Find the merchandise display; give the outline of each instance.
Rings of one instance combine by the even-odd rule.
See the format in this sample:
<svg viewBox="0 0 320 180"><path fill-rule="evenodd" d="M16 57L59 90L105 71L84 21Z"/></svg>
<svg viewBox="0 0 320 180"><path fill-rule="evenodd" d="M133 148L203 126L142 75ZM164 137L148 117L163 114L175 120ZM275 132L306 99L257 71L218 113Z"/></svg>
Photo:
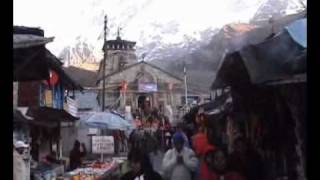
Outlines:
<svg viewBox="0 0 320 180"><path fill-rule="evenodd" d="M102 179L112 173L118 167L119 163L117 161L119 160L114 160L111 162L96 162L86 165L86 167L80 168L78 168L70 172L66 173L64 179L68 178L70 180L97 180Z"/></svg>

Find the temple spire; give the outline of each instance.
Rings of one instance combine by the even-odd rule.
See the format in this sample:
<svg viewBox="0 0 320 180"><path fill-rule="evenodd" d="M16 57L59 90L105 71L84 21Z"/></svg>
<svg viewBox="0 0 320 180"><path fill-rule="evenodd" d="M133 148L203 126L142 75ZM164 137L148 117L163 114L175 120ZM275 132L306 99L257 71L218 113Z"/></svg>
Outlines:
<svg viewBox="0 0 320 180"><path fill-rule="evenodd" d="M118 26L117 35L117 40L121 40L120 33L121 30L123 30L119 27Z"/></svg>

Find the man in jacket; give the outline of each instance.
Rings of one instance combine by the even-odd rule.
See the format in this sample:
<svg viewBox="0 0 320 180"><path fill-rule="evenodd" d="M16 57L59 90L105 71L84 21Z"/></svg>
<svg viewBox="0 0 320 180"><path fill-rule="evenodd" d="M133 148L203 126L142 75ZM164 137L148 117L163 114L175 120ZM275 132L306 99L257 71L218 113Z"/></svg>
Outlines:
<svg viewBox="0 0 320 180"><path fill-rule="evenodd" d="M167 174L169 179L174 180L191 180L192 178L192 174L196 169L198 163L198 159L197 159L193 150L184 146L184 138L182 134L180 133L176 133L173 137L174 148L171 149L167 151L164 157L162 165L163 167L164 174Z"/></svg>
<svg viewBox="0 0 320 180"><path fill-rule="evenodd" d="M155 171L154 170L150 161L149 157L144 153L140 150L136 149L134 149L129 152L128 157L129 162L131 165L131 170L129 171L120 178L122 180L162 180L162 178L160 174Z"/></svg>

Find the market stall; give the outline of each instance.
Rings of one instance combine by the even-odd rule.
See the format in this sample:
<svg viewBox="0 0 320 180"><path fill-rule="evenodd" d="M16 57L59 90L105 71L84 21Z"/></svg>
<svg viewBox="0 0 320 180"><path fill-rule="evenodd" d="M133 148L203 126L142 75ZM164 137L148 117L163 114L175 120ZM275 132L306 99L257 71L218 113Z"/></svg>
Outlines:
<svg viewBox="0 0 320 180"><path fill-rule="evenodd" d="M95 180L112 179L116 179L118 175L120 165L124 160L112 158L104 162L95 161L93 162L88 162L84 163L83 167L74 170L66 173L62 176L61 176L56 179L67 180L83 180L81 179L90 180Z"/></svg>
<svg viewBox="0 0 320 180"><path fill-rule="evenodd" d="M91 139L91 148L92 154L86 157L82 162L82 166L66 173L58 177L57 179L78 180L87 179L85 180L108 179L117 179L120 175L120 167L122 163L126 160L126 157L114 157L115 151L115 140L113 136L104 135L103 130L120 130L125 131L131 129L131 126L126 120L119 116L109 112L95 112L85 121L85 125L91 128L94 128L98 130L95 134L92 134Z"/></svg>

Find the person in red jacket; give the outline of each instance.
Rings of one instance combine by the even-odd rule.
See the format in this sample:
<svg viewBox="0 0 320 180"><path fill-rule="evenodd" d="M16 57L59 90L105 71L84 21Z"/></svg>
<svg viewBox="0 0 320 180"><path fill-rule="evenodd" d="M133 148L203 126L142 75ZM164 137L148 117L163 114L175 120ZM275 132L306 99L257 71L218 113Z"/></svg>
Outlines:
<svg viewBox="0 0 320 180"><path fill-rule="evenodd" d="M207 136L205 132L205 131L204 127L199 127L197 134L195 134L192 138L192 146L194 149L196 153L199 157L204 155L204 151L205 149L209 144Z"/></svg>
<svg viewBox="0 0 320 180"><path fill-rule="evenodd" d="M230 171L227 168L227 159L226 154L223 150L212 148L214 147L208 146L206 149L206 153L204 163L202 163L201 170L200 180L247 180L242 176L238 173Z"/></svg>
<svg viewBox="0 0 320 180"><path fill-rule="evenodd" d="M192 139L192 146L196 154L200 161L199 162L198 167L194 175L196 180L198 180L200 176L200 172L201 164L202 164L204 159L204 154L207 146L208 147L210 145L208 141L207 135L206 135L204 127L199 127L198 132L198 133L193 136Z"/></svg>

